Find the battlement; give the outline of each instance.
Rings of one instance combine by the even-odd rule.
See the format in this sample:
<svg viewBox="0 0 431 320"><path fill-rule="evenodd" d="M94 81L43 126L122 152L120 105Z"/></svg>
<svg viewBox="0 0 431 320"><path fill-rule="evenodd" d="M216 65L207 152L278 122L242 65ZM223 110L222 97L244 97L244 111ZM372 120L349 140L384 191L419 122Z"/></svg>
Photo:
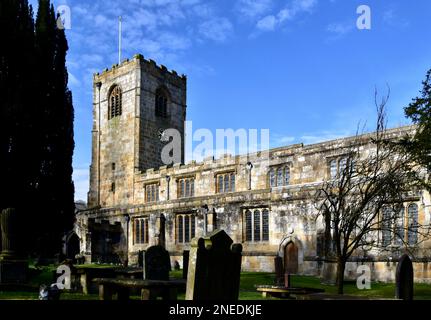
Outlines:
<svg viewBox="0 0 431 320"><path fill-rule="evenodd" d="M226 154L220 155L217 159L213 156L208 157L199 162L193 160L183 164L178 163L167 166L165 165L158 168L151 168L143 171L137 170L136 173L142 180L162 177L166 175L178 175L181 171L188 172L197 171L203 169L214 169L222 167L228 167L242 164L246 164L249 160L252 164L263 160L261 157L263 152L267 152L270 160L278 158L285 158L297 154L301 154L305 155L321 153L330 153L333 149L342 150L343 148L352 147L354 143L362 143L366 144L370 142L374 136L375 132L361 134L357 136L344 137L311 144L299 143L270 149L247 154L236 155ZM413 133L416 128L415 124L388 129L385 133L387 138L391 139L402 136L409 133Z"/></svg>
<svg viewBox="0 0 431 320"><path fill-rule="evenodd" d="M187 79L187 76L183 74L181 76L174 70L169 70L166 66L162 65L158 65L154 60L150 59L145 59L142 54L137 54L131 59L127 59L123 60L120 64L114 64L109 68L105 68L102 72L98 72L93 75L94 82L98 82L104 78L109 77L112 73L117 71L131 64L138 64L149 72L158 74L167 77L172 77L171 81L176 81L181 83L185 83Z"/></svg>

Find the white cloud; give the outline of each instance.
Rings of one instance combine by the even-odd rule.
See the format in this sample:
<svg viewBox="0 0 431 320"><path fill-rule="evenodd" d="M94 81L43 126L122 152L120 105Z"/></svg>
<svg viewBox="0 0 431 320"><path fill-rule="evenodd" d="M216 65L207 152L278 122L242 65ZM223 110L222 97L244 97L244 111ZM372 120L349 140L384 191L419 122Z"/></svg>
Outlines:
<svg viewBox="0 0 431 320"><path fill-rule="evenodd" d="M74 168L73 174L73 178L75 189L75 201L80 200L87 202L87 193L89 189L89 169L81 168Z"/></svg>
<svg viewBox="0 0 431 320"><path fill-rule="evenodd" d="M272 135L272 136L274 144L275 147L282 146L286 146L292 144L296 139L295 137L291 136L286 136L279 134L276 133Z"/></svg>
<svg viewBox="0 0 431 320"><path fill-rule="evenodd" d="M327 26L327 31L336 35L341 36L342 36L350 32L354 29L354 27L353 23L333 23Z"/></svg>
<svg viewBox="0 0 431 320"><path fill-rule="evenodd" d="M396 10L392 8L387 10L383 13L383 22L387 25L391 26L392 27L399 27L404 28L409 26L409 21L404 18L403 16L399 16L396 11Z"/></svg>
<svg viewBox="0 0 431 320"><path fill-rule="evenodd" d="M233 26L231 22L226 18L214 18L214 19L207 21L203 23L199 26L199 33L205 38L218 42L222 42L226 40L230 36L233 31Z"/></svg>
<svg viewBox="0 0 431 320"><path fill-rule="evenodd" d="M289 21L293 20L299 15L303 13L311 13L317 4L317 0L295 0L290 2L287 6L280 10L275 14L271 14L264 17L259 20L256 24L256 28L261 31L272 31L283 24L285 21Z"/></svg>
<svg viewBox="0 0 431 320"><path fill-rule="evenodd" d="M70 72L68 72L69 85L78 87L81 86L81 82Z"/></svg>
<svg viewBox="0 0 431 320"><path fill-rule="evenodd" d="M257 26L258 29L265 31L270 31L274 30L277 21L276 17L270 15L258 21Z"/></svg>
<svg viewBox="0 0 431 320"><path fill-rule="evenodd" d="M300 140L305 144L312 144L327 141L343 138L349 136L350 136L355 133L347 131L332 132L328 131L324 131L313 134L300 136Z"/></svg>
<svg viewBox="0 0 431 320"><path fill-rule="evenodd" d="M273 4L273 0L239 0L236 6L237 11L248 18L254 18L258 16L260 16L266 13L271 8Z"/></svg>

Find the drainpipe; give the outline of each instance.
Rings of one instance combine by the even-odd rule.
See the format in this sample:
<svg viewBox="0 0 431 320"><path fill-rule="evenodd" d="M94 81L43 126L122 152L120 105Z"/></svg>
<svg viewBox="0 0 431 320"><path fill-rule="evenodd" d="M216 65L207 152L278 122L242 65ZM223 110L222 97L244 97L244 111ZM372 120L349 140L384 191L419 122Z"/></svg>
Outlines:
<svg viewBox="0 0 431 320"><path fill-rule="evenodd" d="M168 174L166 177L167 187L167 193L166 200L169 201L170 199L170 182L171 178Z"/></svg>
<svg viewBox="0 0 431 320"><path fill-rule="evenodd" d="M248 190L251 190L251 172L253 168L253 164L251 162L247 162L247 169L249 173L248 182Z"/></svg>
<svg viewBox="0 0 431 320"><path fill-rule="evenodd" d="M100 152L101 142L101 98L100 94L102 83L97 81L96 86L98 89L98 165L97 163L98 169L97 168L98 174L98 176L97 181L98 179L97 192L97 203L100 207L100 186L101 174L100 170L101 162L100 158L101 150Z"/></svg>
<svg viewBox="0 0 431 320"><path fill-rule="evenodd" d="M130 217L127 213L125 216L126 224L126 258L124 264L125 267L128 267L129 249L129 227Z"/></svg>

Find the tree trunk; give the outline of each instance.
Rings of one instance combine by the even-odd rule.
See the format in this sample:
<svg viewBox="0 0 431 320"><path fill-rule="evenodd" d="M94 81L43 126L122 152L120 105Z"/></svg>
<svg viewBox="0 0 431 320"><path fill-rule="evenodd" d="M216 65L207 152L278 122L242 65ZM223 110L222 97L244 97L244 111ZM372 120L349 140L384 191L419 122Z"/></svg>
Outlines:
<svg viewBox="0 0 431 320"><path fill-rule="evenodd" d="M344 260L340 259L338 259L337 264L337 282L336 280L337 286L338 294L343 294L344 292L344 278L345 264L346 264Z"/></svg>

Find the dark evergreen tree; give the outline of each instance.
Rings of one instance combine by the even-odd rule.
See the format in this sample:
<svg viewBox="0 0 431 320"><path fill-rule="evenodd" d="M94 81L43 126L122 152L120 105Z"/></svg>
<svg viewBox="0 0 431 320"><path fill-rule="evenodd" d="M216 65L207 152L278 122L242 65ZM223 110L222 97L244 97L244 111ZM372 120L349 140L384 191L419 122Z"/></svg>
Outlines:
<svg viewBox="0 0 431 320"><path fill-rule="evenodd" d="M422 82L423 86L419 96L413 99L409 106L405 108L405 115L418 125L418 130L412 139L406 139L403 143L406 150L412 154L415 160L429 170L431 170L431 69L427 72L425 80Z"/></svg>
<svg viewBox="0 0 431 320"><path fill-rule="evenodd" d="M40 163L39 188L39 199L44 202L39 205L43 212L43 221L40 221L40 236L37 242L39 246L38 251L47 251L42 254L49 255L58 251L60 247L59 239L64 231L72 227L74 211L72 172L72 158L74 146L73 137L73 112L71 92L67 89L68 76L65 64L68 46L64 30L57 28L57 19L54 9L49 0L40 0L36 22L36 48L38 56L38 73L42 79L39 91L40 97L39 138L42 142L39 151Z"/></svg>
<svg viewBox="0 0 431 320"><path fill-rule="evenodd" d="M27 0L6 0L0 2L0 36L3 43L0 49L0 137L0 187L0 210L9 207L17 207L25 219L26 209L24 204L31 200L34 189L34 179L38 165L35 161L28 161L32 151L29 147L34 145L34 122L35 110L34 105L35 61L34 38L34 27L32 9L28 4Z"/></svg>
<svg viewBox="0 0 431 320"><path fill-rule="evenodd" d="M63 232L72 228L74 213L74 189L72 180L73 130L73 115L72 96L67 86L66 54L68 47L64 31L58 28L54 9L49 0L40 0L35 26L32 9L26 0L1 0L0 5L0 34L3 44L0 48L0 167L0 209L11 207L19 209L23 218L21 243L29 253L51 255L59 251Z"/></svg>

